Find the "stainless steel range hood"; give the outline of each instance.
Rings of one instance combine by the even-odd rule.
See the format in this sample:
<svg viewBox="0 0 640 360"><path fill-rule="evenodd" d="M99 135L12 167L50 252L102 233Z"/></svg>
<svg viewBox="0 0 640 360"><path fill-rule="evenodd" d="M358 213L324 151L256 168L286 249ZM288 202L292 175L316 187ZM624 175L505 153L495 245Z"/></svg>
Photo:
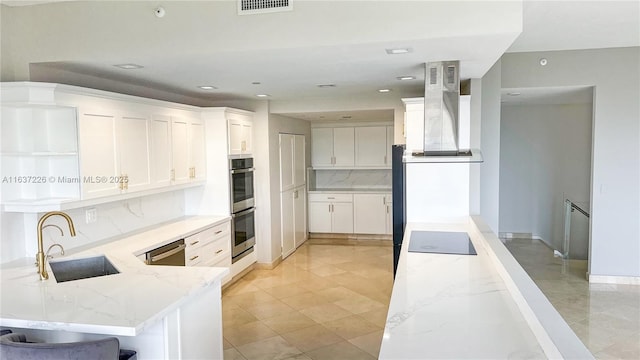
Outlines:
<svg viewBox="0 0 640 360"><path fill-rule="evenodd" d="M424 136L423 151L413 152L405 158L405 162L482 162L480 151L476 149L459 149L459 132L460 122L459 118L460 94L460 61L441 61L425 63L424 127Z"/></svg>

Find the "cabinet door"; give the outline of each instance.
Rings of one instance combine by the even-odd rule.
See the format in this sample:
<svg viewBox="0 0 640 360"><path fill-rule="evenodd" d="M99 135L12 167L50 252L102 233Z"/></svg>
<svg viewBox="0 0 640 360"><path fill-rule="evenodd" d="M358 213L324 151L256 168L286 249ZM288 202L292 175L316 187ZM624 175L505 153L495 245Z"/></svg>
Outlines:
<svg viewBox="0 0 640 360"><path fill-rule="evenodd" d="M354 232L360 234L385 234L386 230L387 216L386 212L385 195L381 194L354 194Z"/></svg>
<svg viewBox="0 0 640 360"><path fill-rule="evenodd" d="M312 166L317 167L328 167L333 166L333 128L313 128L311 131L311 158Z"/></svg>
<svg viewBox="0 0 640 360"><path fill-rule="evenodd" d="M242 128L241 132L241 136L240 149L243 154L252 154L252 121L247 119L246 119L240 123Z"/></svg>
<svg viewBox="0 0 640 360"><path fill-rule="evenodd" d="M353 212L353 203L332 203L332 232L337 233L354 233Z"/></svg>
<svg viewBox="0 0 640 360"><path fill-rule="evenodd" d="M386 147L387 135L386 126L376 126L374 127L359 127L355 128L355 156L356 166L366 166L381 167L386 165L385 160L387 153Z"/></svg>
<svg viewBox="0 0 640 360"><path fill-rule="evenodd" d="M348 127L344 128L333 128L333 144L334 166L354 166L354 127Z"/></svg>
<svg viewBox="0 0 640 360"><path fill-rule="evenodd" d="M281 192L281 236L282 258L285 258L295 251L295 239L294 237L295 225L294 195L295 189L291 189L287 191Z"/></svg>
<svg viewBox="0 0 640 360"><path fill-rule="evenodd" d="M171 185L172 154L171 145L171 124L170 117L166 116L156 116L152 117L151 128L151 135L152 181L153 185L159 187Z"/></svg>
<svg viewBox="0 0 640 360"><path fill-rule="evenodd" d="M280 152L280 191L292 190L295 185L294 182L294 151L294 136L289 134L279 134Z"/></svg>
<svg viewBox="0 0 640 360"><path fill-rule="evenodd" d="M178 184L189 182L189 170L190 166L189 155L189 124L185 119L177 118L172 118L172 128L171 132L172 138L172 145L173 183Z"/></svg>
<svg viewBox="0 0 640 360"><path fill-rule="evenodd" d="M116 177L120 175L117 163L116 122L116 115L100 112L96 112L80 111L79 121L80 159L82 180L82 198L87 199L118 194L121 192L119 183L111 181L110 177ZM101 179L107 179L103 182Z"/></svg>
<svg viewBox="0 0 640 360"><path fill-rule="evenodd" d="M304 135L294 135L293 160L293 183L294 187L298 187L304 185L306 182L306 158L305 143L305 139Z"/></svg>
<svg viewBox="0 0 640 360"><path fill-rule="evenodd" d="M242 121L239 119L232 118L228 120L228 132L229 150L229 154L242 154L242 130L243 132Z"/></svg>
<svg viewBox="0 0 640 360"><path fill-rule="evenodd" d="M385 166L391 168L392 162L392 146L394 143L394 135L393 126L387 126L386 129L386 139L387 137L386 145Z"/></svg>
<svg viewBox="0 0 640 360"><path fill-rule="evenodd" d="M306 193L304 185L299 187L295 188L293 196L294 206L293 205L294 217L294 241L296 249L298 247L306 240L307 236L306 221L307 223L306 204Z"/></svg>
<svg viewBox="0 0 640 360"><path fill-rule="evenodd" d="M406 149L412 151L423 151L424 147L424 105L417 105L410 108L408 107L405 113L405 127Z"/></svg>
<svg viewBox="0 0 640 360"><path fill-rule="evenodd" d="M202 181L206 179L206 159L205 138L204 127L203 123L192 119L189 123L190 153L189 158L190 156L191 180L194 181Z"/></svg>
<svg viewBox="0 0 640 360"><path fill-rule="evenodd" d="M309 202L309 210L308 214L309 220L309 231L311 232L328 233L332 232L332 222L331 203L325 202Z"/></svg>
<svg viewBox="0 0 640 360"><path fill-rule="evenodd" d="M126 176L127 181L124 187L126 192L140 191L151 187L150 145L149 132L149 119L143 116L133 116L125 115L120 118L117 123L118 149L120 169L120 173Z"/></svg>

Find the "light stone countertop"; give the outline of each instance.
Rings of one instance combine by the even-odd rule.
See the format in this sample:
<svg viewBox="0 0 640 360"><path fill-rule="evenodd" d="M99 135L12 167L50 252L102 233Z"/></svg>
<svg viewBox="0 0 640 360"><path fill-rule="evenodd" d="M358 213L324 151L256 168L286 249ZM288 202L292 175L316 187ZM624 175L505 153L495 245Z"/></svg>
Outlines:
<svg viewBox="0 0 640 360"><path fill-rule="evenodd" d="M457 219L440 219L432 223L411 223L407 224L380 352L379 359L481 359L527 359L562 358L569 354L587 359L591 355L571 330L554 339L548 328L540 327L536 316L547 316L532 312L526 299L514 290L513 282L501 264L495 264L503 254L496 257L495 247L503 244L494 244L486 240L487 233L484 224L476 225L480 219L465 217ZM416 230L467 232L477 252L477 256L407 252L411 233ZM556 345L562 341L566 342L563 349ZM551 307L556 316L566 325L557 312Z"/></svg>
<svg viewBox="0 0 640 360"><path fill-rule="evenodd" d="M228 268L202 267L147 266L135 255L228 221L230 217L203 216L186 218L159 226L151 230L124 237L118 240L57 259L65 260L105 255L121 273L112 275L57 283L48 264L49 280L40 282L36 267L32 264L1 269L0 326L114 335L133 336L141 333L149 326L155 323L210 286L218 282L230 272Z"/></svg>
<svg viewBox="0 0 640 360"><path fill-rule="evenodd" d="M309 193L364 193L362 194L371 193L376 193L374 194L383 193L391 193L393 189L375 188L317 188L313 190L308 190Z"/></svg>

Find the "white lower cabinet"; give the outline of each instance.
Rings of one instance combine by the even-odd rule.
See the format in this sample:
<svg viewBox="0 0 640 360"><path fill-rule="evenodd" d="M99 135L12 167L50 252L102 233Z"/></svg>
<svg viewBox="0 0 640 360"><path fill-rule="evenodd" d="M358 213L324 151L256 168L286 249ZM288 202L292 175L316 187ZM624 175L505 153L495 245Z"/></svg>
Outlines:
<svg viewBox="0 0 640 360"><path fill-rule="evenodd" d="M360 234L386 234L387 216L387 207L385 203L385 194L354 194L354 232Z"/></svg>
<svg viewBox="0 0 640 360"><path fill-rule="evenodd" d="M219 266L216 264L229 263L225 267L230 266L231 256L230 221L207 229L185 238L185 266Z"/></svg>
<svg viewBox="0 0 640 360"><path fill-rule="evenodd" d="M383 235L392 233L392 199L390 194L386 193L341 193L327 194L309 193L309 231L319 233L334 233Z"/></svg>
<svg viewBox="0 0 640 360"><path fill-rule="evenodd" d="M332 233L354 233L353 220L353 194L309 194L309 232Z"/></svg>

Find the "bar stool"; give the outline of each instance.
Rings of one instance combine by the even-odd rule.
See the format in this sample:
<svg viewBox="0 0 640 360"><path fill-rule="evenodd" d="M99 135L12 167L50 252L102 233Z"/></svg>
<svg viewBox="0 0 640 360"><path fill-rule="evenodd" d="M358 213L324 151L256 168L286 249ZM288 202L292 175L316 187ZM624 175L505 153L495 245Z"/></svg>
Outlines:
<svg viewBox="0 0 640 360"><path fill-rule="evenodd" d="M82 360L86 359L99 360L134 360L138 357L135 351L127 350L120 350L118 338L113 337L97 340L66 343L37 343L27 342L25 334L11 333L0 336L0 359L40 360Z"/></svg>

